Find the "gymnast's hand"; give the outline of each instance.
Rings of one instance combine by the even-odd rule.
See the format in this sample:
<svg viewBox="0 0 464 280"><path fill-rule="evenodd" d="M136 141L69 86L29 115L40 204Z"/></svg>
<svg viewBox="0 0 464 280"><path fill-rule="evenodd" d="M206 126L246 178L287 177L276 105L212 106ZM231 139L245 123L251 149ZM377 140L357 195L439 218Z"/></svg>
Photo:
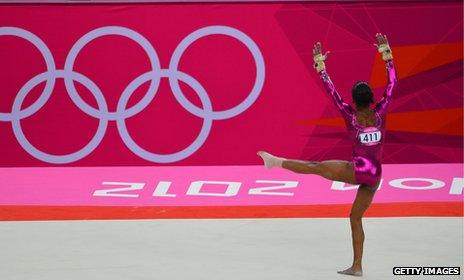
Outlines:
<svg viewBox="0 0 464 280"><path fill-rule="evenodd" d="M318 73L325 70L325 65L324 61L326 60L328 55L330 52L328 51L324 54L322 54L321 44L322 43L318 42L314 45L313 50L314 68L316 69Z"/></svg>
<svg viewBox="0 0 464 280"><path fill-rule="evenodd" d="M384 61L392 60L393 59L391 49L388 42L387 36L377 32L376 37L377 44L374 44L377 48L380 54L381 53L382 53L382 57Z"/></svg>

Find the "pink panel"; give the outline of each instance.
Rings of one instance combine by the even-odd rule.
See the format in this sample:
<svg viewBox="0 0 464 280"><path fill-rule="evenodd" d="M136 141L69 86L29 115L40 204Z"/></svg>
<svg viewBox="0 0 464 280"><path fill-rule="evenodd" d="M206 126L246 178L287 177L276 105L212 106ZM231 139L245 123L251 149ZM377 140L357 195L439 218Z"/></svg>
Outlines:
<svg viewBox="0 0 464 280"><path fill-rule="evenodd" d="M282 156L312 160L333 159L349 159L351 147L344 139L346 135L342 127L302 125L301 121L337 117L338 113L328 97L312 67L311 47L318 39L332 52L328 65L334 81L345 99L350 102L350 87L356 80L370 80L377 52L372 45L375 32L387 32L394 49L437 44L462 44L462 2L353 3L281 4L229 4L37 5L0 5L0 28L11 27L20 28L38 36L50 50L56 69L63 70L73 45L87 33L102 27L117 26L129 29L143 36L157 52L162 69L168 69L174 51L185 37L199 29L217 25L230 27L246 34L256 45L263 57L265 68L264 83L256 100L243 112L231 118L213 121L205 141L190 155L165 163L178 166L231 165L256 165L260 161L255 155L257 150L263 149ZM194 41L181 56L178 69L194 78L205 90L215 111L230 109L246 99L255 81L257 69L250 50L232 36L212 35ZM58 77L50 98L37 112L20 120L26 139L40 151L55 155L74 153L85 146L96 133L99 118L85 113L72 102L62 78ZM100 89L110 112L114 112L125 88L139 76L151 69L149 57L137 42L121 36L109 35L91 41L78 53L73 70L86 77ZM164 154L177 152L189 146L199 134L204 119L189 112L177 102L167 78L163 76L155 98L140 112L126 119L127 128L135 143L150 152ZM462 103L462 54L460 59L406 76L399 72L400 82L391 107L391 113L454 108ZM403 131L387 131L384 163L462 163L462 135L451 135L437 131L422 133ZM44 58L32 44L16 36L0 36L0 82L2 89L0 96L0 114L10 113L20 90L30 79L46 70ZM109 121L101 140L88 155L66 162L71 166L143 166L160 165L159 161L149 160L134 153L123 142L114 119ZM0 166L30 167L55 165L27 152L13 132L12 121L0 118ZM98 103L86 87L76 82L76 88L83 100L96 109ZM22 110L36 101L46 85L43 81L33 89L25 99ZM201 107L201 102L190 84L181 83L180 87L191 102ZM127 108L141 101L149 86L148 82L140 86L129 100ZM442 126L462 129L462 116ZM417 64L418 69L429 60L424 56ZM376 99L380 97L383 88L376 88ZM397 61L407 66L408 61Z"/></svg>
<svg viewBox="0 0 464 280"><path fill-rule="evenodd" d="M147 206L202 206L219 205L223 206L238 205L298 205L343 204L351 203L355 195L355 189L342 190L348 186L336 184L316 176L295 174L279 169L267 170L261 166L224 166L220 167L199 166L195 167L105 167L47 168L0 168L1 185L0 190L0 205L116 206L128 205ZM428 165L385 165L383 182L375 197L375 203L390 202L440 202L462 201L464 182L461 164L432 164ZM125 191L101 191L129 186L136 189ZM262 189L262 187L281 186L274 189Z"/></svg>

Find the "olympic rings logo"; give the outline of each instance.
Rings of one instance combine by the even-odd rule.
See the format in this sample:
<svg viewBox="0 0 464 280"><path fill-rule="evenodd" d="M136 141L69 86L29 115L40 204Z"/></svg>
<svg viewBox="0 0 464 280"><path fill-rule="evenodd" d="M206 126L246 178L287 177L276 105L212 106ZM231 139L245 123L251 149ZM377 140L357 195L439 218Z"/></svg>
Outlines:
<svg viewBox="0 0 464 280"><path fill-rule="evenodd" d="M11 122L14 134L22 148L32 156L42 161L55 164L62 164L74 162L87 156L99 145L105 134L109 121L116 121L118 131L124 143L133 153L146 160L158 163L169 163L179 161L188 157L197 151L205 142L210 132L213 120L222 120L235 117L249 108L258 97L263 87L265 76L265 66L263 57L259 48L251 38L239 30L228 26L209 26L196 30L183 39L176 48L171 58L168 69L162 69L156 51L147 39L132 29L118 26L107 26L92 30L80 38L72 47L65 61L64 69L57 69L52 54L46 44L36 35L24 29L13 27L0 27L0 36L15 36L26 40L33 44L41 53L45 61L47 70L31 79L23 85L16 96L10 113L0 113L0 121ZM206 91L198 81L188 74L178 70L179 62L184 52L193 42L206 36L216 34L225 35L235 38L246 46L252 54L256 67L256 76L254 84L248 96L241 103L230 109L219 111L214 111L209 97ZM55 82L59 78L63 78L68 95L75 105L86 114L98 119L99 123L96 133L87 145L75 152L63 155L55 155L44 152L33 146L26 137L21 126L21 120L34 114L42 108L50 97L54 88ZM106 101L102 92L94 82L84 75L73 70L74 63L80 51L94 39L109 35L116 35L129 38L141 46L150 60L151 70L139 76L130 82L119 97L116 112L110 112ZM139 113L149 105L155 96L159 86L161 78L167 78L175 98L182 107L192 114L203 119L203 124L200 132L196 139L186 149L170 154L159 154L148 151L138 145L129 134L124 120ZM98 109L89 105L81 98L74 85L75 81L86 87L92 94L97 101ZM32 89L42 82L46 83L45 87L39 98L29 107L21 109L25 99ZM186 98L179 85L179 81L184 82L195 91L202 103L202 108L197 107ZM149 88L142 99L136 104L130 108L126 107L129 100L137 88L146 82L150 82Z"/></svg>

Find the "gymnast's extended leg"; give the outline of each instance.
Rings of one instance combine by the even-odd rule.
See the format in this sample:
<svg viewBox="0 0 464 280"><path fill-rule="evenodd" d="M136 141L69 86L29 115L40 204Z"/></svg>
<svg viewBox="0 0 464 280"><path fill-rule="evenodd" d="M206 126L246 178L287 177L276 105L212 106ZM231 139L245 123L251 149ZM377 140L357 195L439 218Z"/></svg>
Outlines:
<svg viewBox="0 0 464 280"><path fill-rule="evenodd" d="M318 162L316 161L306 161L287 159L274 156L266 152L261 151L257 153L263 160L266 167L270 168L276 166L298 173L307 174L313 174L321 176L329 180L335 181L339 181L351 184L356 184L353 166L351 162L340 160L330 160Z"/></svg>

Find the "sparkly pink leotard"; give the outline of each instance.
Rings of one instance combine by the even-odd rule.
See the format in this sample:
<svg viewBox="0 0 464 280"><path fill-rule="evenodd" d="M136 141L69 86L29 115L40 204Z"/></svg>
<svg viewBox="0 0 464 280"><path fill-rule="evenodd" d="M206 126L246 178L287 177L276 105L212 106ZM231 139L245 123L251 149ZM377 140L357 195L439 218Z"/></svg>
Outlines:
<svg viewBox="0 0 464 280"><path fill-rule="evenodd" d="M354 143L353 147L352 160L354 168L356 180L358 184L364 184L373 187L377 184L381 177L381 156L385 133L385 123L387 107L391 100L393 89L397 81L393 61L389 60L386 64L388 79L388 83L382 99L375 105L374 110L376 117L376 125L368 127L361 126L357 123L356 116L356 112L351 106L344 102L339 94L336 90L327 72L321 71L320 75L327 91L332 97L336 105L339 109L346 123L351 139Z"/></svg>

